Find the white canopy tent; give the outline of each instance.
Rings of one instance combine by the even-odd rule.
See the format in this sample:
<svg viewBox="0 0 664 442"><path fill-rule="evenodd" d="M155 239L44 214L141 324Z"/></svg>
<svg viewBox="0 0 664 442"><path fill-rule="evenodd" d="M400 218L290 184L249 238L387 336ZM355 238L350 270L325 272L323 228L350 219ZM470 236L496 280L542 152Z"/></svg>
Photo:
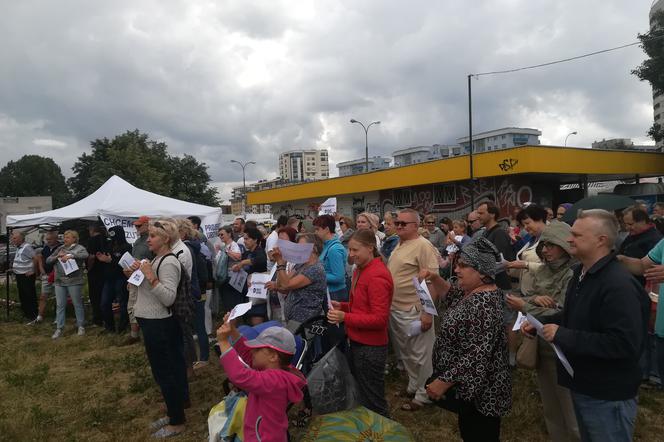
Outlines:
<svg viewBox="0 0 664 442"><path fill-rule="evenodd" d="M208 231L215 236L221 220L222 209L218 207L211 207L179 200L149 192L135 187L119 177L114 175L92 194L68 206L44 212L22 215L7 215L7 226L11 228L33 226L43 224L57 224L70 219L79 219L96 220L99 216L107 227L114 225L123 225L127 231L132 229L131 221L143 215L153 218L160 217L178 217L197 216L202 219L202 226L207 236L211 236ZM133 242L134 238L130 236L128 231L128 241Z"/></svg>
<svg viewBox="0 0 664 442"><path fill-rule="evenodd" d="M175 199L156 194L137 188L119 177L114 175L92 194L68 206L44 212L22 215L7 215L7 224L8 232L15 228L35 226L43 224L58 224L66 220L77 219L96 220L100 217L107 228L117 225L123 225L129 243L133 243L137 236L132 221L143 215L153 218L162 217L178 217L199 216L202 221L201 226L208 238L215 236L220 225L222 212L221 208L201 205ZM7 317L9 317L9 272L6 272L6 299ZM7 262L9 262L9 244L7 244Z"/></svg>

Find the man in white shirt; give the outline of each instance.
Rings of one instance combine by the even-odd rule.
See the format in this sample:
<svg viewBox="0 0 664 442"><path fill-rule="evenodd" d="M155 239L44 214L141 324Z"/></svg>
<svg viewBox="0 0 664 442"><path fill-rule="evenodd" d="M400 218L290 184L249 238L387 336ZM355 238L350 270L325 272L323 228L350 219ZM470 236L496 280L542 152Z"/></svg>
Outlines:
<svg viewBox="0 0 664 442"><path fill-rule="evenodd" d="M37 297L35 283L36 279L35 274L35 252L32 246L26 242L23 232L17 230L12 233L11 240L12 244L17 248L12 266L12 270L16 278L19 297L24 317L30 321L34 321L38 315L37 302Z"/></svg>
<svg viewBox="0 0 664 442"><path fill-rule="evenodd" d="M277 244L278 236L278 231L287 225L288 219L285 215L281 215L277 220L277 222L272 231L268 236L266 240L266 251L268 259L267 262L267 270L271 271L275 263L272 259L272 251Z"/></svg>

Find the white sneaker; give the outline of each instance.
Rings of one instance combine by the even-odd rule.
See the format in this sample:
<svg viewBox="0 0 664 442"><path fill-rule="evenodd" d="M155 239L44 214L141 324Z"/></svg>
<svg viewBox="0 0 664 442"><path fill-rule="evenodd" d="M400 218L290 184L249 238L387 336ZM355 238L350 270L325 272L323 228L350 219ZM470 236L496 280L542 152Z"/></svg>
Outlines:
<svg viewBox="0 0 664 442"><path fill-rule="evenodd" d="M52 340L53 338L54 340L60 338L62 335L62 329L56 329L56 330L52 336Z"/></svg>
<svg viewBox="0 0 664 442"><path fill-rule="evenodd" d="M25 325L33 326L31 325L36 325L42 322L42 319L39 315L37 318L32 321L29 322Z"/></svg>
<svg viewBox="0 0 664 442"><path fill-rule="evenodd" d="M84 336L85 334L85 328L83 327L78 327L78 336Z"/></svg>

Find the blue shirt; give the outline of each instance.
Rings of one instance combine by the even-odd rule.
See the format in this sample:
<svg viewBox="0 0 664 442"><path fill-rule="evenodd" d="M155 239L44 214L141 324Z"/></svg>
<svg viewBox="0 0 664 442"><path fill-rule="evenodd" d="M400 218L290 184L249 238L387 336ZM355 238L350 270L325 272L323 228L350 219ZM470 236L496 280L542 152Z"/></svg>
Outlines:
<svg viewBox="0 0 664 442"><path fill-rule="evenodd" d="M664 282L659 284L659 301L657 307L655 329L655 333L659 338L664 338ZM660 265L664 263L664 239L658 242L655 246L648 254L648 258L655 264Z"/></svg>
<svg viewBox="0 0 664 442"><path fill-rule="evenodd" d="M346 288L345 273L345 266L347 259L347 254L346 250L335 235L333 238L324 242L323 250L320 256L320 261L322 262L325 269L327 285L330 292L335 292Z"/></svg>

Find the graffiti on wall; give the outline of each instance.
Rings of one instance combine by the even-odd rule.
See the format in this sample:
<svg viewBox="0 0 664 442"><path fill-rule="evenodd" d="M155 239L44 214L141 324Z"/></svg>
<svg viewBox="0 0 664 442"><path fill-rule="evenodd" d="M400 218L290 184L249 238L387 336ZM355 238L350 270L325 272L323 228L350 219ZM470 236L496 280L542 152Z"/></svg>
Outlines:
<svg viewBox="0 0 664 442"><path fill-rule="evenodd" d="M382 215L404 208L412 208L423 214L431 214L456 218L461 217L472 210L471 200L474 200L475 206L484 201L494 201L500 209L503 217L512 213L513 209L529 201L550 204L553 186L546 182L537 182L533 183L522 177L497 177L476 180L473 187L468 183L445 183L379 191L377 198L367 194L353 195L348 202L340 212L354 217L365 211ZM317 216L319 201L302 201L273 206L275 216L281 215L296 216L306 219L313 219Z"/></svg>

